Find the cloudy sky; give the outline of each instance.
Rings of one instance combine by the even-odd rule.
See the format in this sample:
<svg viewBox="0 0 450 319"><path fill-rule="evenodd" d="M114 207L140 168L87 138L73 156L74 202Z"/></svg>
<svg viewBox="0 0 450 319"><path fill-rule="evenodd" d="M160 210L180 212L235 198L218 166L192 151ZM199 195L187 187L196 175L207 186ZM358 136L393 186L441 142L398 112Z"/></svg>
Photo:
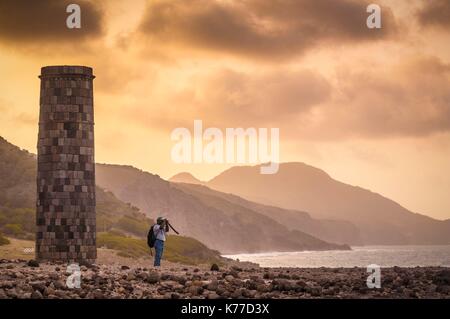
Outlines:
<svg viewBox="0 0 450 319"><path fill-rule="evenodd" d="M181 171L188 171L202 179L208 179L230 166L219 164L175 164L171 159L171 131L178 127L192 128L194 119L202 119L204 127L279 127L281 140L280 161L301 161L323 169L336 179L380 193L397 201L408 209L442 219L450 217L450 0L416 0L376 1L382 8L382 29L370 29L366 27L368 1L336 0L235 0L126 1L112 0L99 2L49 0L33 1L1 0L0 5L0 135L20 147L36 152L40 66L71 63L92 66L95 74L96 162L129 164L167 178ZM82 29L66 29L66 5L78 2L82 11Z"/></svg>

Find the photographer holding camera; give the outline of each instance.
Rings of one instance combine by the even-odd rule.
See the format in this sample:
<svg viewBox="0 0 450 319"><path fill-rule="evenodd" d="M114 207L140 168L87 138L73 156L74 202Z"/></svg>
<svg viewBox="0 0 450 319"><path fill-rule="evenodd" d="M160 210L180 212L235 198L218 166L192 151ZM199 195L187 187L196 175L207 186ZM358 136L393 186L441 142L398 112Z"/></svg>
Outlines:
<svg viewBox="0 0 450 319"><path fill-rule="evenodd" d="M158 217L157 219L157 223L153 226L153 231L156 239L154 245L155 251L154 266L159 268L163 252L164 246L164 245L166 238L165 233L169 231L169 224L168 220L162 217Z"/></svg>

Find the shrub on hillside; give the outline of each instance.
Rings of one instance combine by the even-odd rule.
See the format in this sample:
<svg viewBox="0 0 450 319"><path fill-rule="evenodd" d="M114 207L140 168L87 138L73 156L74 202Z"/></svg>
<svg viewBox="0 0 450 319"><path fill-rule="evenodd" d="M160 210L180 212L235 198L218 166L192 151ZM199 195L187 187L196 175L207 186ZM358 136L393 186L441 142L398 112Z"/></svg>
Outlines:
<svg viewBox="0 0 450 319"><path fill-rule="evenodd" d="M151 226L145 222L147 221L142 220L129 216L124 216L119 219L119 220L115 225L115 227L120 229L126 232L128 232L139 237L145 237L147 234L148 230Z"/></svg>
<svg viewBox="0 0 450 319"><path fill-rule="evenodd" d="M117 250L128 257L137 257L135 258L146 256L150 254L146 241L139 239L129 237L119 236L115 234L109 232L107 233L101 233L97 234L97 247L105 247L111 249Z"/></svg>
<svg viewBox="0 0 450 319"><path fill-rule="evenodd" d="M16 236L16 237L24 234L24 232L21 224L7 224L2 227L4 233L9 235Z"/></svg>
<svg viewBox="0 0 450 319"><path fill-rule="evenodd" d="M0 246L2 245L6 245L11 243L10 242L7 238L4 237L2 233L0 233Z"/></svg>

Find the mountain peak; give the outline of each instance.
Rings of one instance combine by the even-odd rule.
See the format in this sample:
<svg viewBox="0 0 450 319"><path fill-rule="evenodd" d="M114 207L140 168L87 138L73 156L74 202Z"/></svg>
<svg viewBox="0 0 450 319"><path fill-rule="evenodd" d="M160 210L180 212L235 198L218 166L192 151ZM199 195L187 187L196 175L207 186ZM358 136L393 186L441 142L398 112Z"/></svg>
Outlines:
<svg viewBox="0 0 450 319"><path fill-rule="evenodd" d="M227 179L241 178L244 176L254 179L262 180L263 179L272 178L277 179L291 176L300 175L305 179L313 179L328 180L332 178L324 171L318 168L306 164L302 162L287 162L279 164L279 169L277 174L260 174L260 166L265 166L268 164L260 164L252 166L236 166L229 168L207 182L213 185L220 180Z"/></svg>
<svg viewBox="0 0 450 319"><path fill-rule="evenodd" d="M260 174L258 166L243 166L230 168L209 181L206 185L221 192L231 193L252 201L291 210L306 211L314 218L333 220L345 220L358 227L362 236L362 241L366 244L415 244L432 243L447 244L450 240L448 223L438 221L426 216L411 212L397 203L376 193L363 188L339 182L322 170L300 162L281 163L277 174Z"/></svg>
<svg viewBox="0 0 450 319"><path fill-rule="evenodd" d="M168 180L171 182L180 183L199 184L204 184L204 182L198 179L190 173L188 172L182 172L173 176Z"/></svg>

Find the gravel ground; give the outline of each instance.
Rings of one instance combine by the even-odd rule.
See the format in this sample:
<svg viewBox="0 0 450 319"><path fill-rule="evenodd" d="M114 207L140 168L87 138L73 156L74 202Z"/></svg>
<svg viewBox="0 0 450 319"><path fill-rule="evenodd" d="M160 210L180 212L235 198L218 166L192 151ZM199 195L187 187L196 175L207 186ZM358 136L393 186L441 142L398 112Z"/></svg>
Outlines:
<svg viewBox="0 0 450 319"><path fill-rule="evenodd" d="M214 299L221 298L450 298L450 269L441 267L385 268L381 269L381 289L369 289L366 284L367 272L362 268L261 268L251 264L242 264L234 263L211 270L211 266L189 266L165 263L160 269L156 270L149 266L145 267L141 264L121 264L116 263L80 266L81 288L69 288L66 283L68 276L66 264L48 263L39 264L33 261L1 259L0 264L0 298L47 298L51 299L68 298L206 298Z"/></svg>

